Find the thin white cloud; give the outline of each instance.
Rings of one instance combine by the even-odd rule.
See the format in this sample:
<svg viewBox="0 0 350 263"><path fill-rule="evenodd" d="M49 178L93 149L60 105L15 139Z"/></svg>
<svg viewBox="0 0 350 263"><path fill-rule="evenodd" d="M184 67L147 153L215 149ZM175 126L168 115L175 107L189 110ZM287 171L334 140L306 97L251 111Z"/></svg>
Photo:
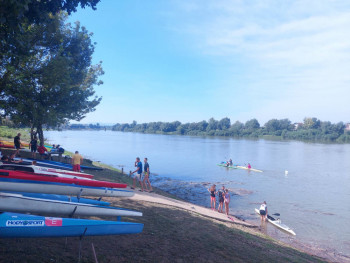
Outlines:
<svg viewBox="0 0 350 263"><path fill-rule="evenodd" d="M243 114L246 116L255 114L266 120L272 118L276 115L291 116L302 118L312 112L317 117L323 118L328 117L330 121L348 120L350 115L350 109L346 107L346 98L350 97L350 27L350 2L346 1L249 1L227 0L225 1L190 1L192 8L183 9L181 29L191 37L201 53L219 61L223 61L232 74L227 74L224 84L218 92L218 96L227 104L227 109L238 110L234 102L240 103L241 97L231 98L221 98L231 91L233 86L249 95L254 102L248 106L252 108ZM242 61L241 65L244 69L240 71L240 83L237 83L237 67L230 65L230 61L238 64ZM259 81L254 81L254 77Z"/></svg>

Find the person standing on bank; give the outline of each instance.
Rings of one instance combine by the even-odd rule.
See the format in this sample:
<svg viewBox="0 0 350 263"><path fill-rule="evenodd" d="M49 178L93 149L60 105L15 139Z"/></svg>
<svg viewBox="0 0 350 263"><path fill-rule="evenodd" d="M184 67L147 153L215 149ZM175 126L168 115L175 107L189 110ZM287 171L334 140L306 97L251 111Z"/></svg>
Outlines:
<svg viewBox="0 0 350 263"><path fill-rule="evenodd" d="M145 190L146 191L153 192L153 190L149 179L150 173L149 165L148 160L147 158L144 158L144 175L143 182ZM147 182L149 186L149 189L147 189Z"/></svg>
<svg viewBox="0 0 350 263"><path fill-rule="evenodd" d="M230 195L228 189L225 189L224 200L225 207L225 211L227 216L229 215L229 211Z"/></svg>
<svg viewBox="0 0 350 263"><path fill-rule="evenodd" d="M261 221L266 221L266 220L268 213L266 201L264 201L261 205L259 211L261 217Z"/></svg>
<svg viewBox="0 0 350 263"><path fill-rule="evenodd" d="M83 157L80 155L78 151L75 151L75 153L72 157L73 172L74 171L80 172L81 170L80 164L81 165L83 161Z"/></svg>
<svg viewBox="0 0 350 263"><path fill-rule="evenodd" d="M141 162L139 157L137 157L135 163L135 167L137 167L135 171L131 173L132 175L135 174L133 177L133 187L132 185L131 189L135 189L136 185L136 179L138 180L141 186L141 189L142 193L144 189L143 187L143 183L141 179L142 177L142 162Z"/></svg>
<svg viewBox="0 0 350 263"><path fill-rule="evenodd" d="M38 141L36 137L36 136L34 136L29 145L30 150L31 149L32 157L34 160L36 156L37 146Z"/></svg>
<svg viewBox="0 0 350 263"><path fill-rule="evenodd" d="M16 150L15 155L16 156L17 156L21 147L21 141L20 139L21 133L18 133L17 136L14 137L14 146Z"/></svg>
<svg viewBox="0 0 350 263"><path fill-rule="evenodd" d="M209 188L208 189L209 194L210 192L211 204L211 209L214 210L215 210L216 200L216 195L215 197L216 191L216 185L214 184Z"/></svg>
<svg viewBox="0 0 350 263"><path fill-rule="evenodd" d="M223 213L224 197L225 192L225 188L223 184L222 189L218 190L219 202L218 212L219 212Z"/></svg>

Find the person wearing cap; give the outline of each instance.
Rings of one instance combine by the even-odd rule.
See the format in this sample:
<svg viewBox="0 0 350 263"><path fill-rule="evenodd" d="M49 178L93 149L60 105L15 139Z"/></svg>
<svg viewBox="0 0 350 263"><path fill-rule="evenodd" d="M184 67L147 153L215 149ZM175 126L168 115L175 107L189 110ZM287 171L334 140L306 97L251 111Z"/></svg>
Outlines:
<svg viewBox="0 0 350 263"><path fill-rule="evenodd" d="M80 166L83 160L83 157L80 155L78 151L75 151L75 153L72 157L73 172L74 171L80 172L81 170Z"/></svg>

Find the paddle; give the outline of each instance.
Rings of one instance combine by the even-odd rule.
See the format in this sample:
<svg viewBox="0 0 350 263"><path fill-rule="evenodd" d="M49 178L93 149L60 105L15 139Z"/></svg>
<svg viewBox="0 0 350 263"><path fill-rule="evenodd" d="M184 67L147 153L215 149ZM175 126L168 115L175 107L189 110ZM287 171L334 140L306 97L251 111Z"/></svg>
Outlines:
<svg viewBox="0 0 350 263"><path fill-rule="evenodd" d="M281 215L279 213L275 213L272 215L279 216Z"/></svg>

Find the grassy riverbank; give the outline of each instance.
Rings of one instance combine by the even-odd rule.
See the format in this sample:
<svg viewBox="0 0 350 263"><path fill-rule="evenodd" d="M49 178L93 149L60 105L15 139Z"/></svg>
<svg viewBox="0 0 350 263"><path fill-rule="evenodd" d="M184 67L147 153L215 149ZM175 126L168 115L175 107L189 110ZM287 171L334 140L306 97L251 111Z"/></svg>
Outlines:
<svg viewBox="0 0 350 263"><path fill-rule="evenodd" d="M124 236L87 237L82 240L82 262L94 262L92 248L93 243L97 256L98 262L211 262L215 261L230 262L324 262L321 258L307 254L285 245L262 234L256 229L209 217L193 211L189 211L172 206L142 200L142 196L139 200L131 199L105 198L113 204L111 205L132 209L143 212L143 217L129 218L123 218L124 221L140 222L144 224L144 229L141 234ZM46 239L1 239L0 262L76 262L78 258L79 238L68 238L66 243L66 238L48 238ZM131 184L131 178L122 174L115 169L107 169L92 172L96 179L115 181ZM155 189L154 200L173 196L158 189Z"/></svg>
<svg viewBox="0 0 350 263"><path fill-rule="evenodd" d="M13 138L19 133L21 133L21 140L29 142L30 140L29 130L24 128L23 129L11 128L10 128L6 126L0 126L0 139L13 142Z"/></svg>

